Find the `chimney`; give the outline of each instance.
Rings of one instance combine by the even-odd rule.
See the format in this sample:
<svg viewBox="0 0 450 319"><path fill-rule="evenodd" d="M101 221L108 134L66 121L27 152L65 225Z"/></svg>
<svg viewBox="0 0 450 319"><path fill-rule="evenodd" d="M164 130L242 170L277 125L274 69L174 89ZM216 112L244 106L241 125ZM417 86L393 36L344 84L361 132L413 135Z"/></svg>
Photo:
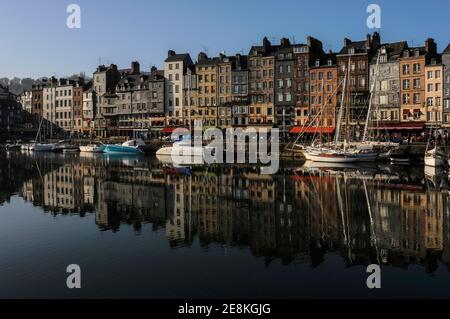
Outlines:
<svg viewBox="0 0 450 319"><path fill-rule="evenodd" d="M434 40L435 39L429 38L425 41L425 51L430 54L433 55L437 54L437 46Z"/></svg>
<svg viewBox="0 0 450 319"><path fill-rule="evenodd" d="M136 75L134 74L139 74L140 72L140 66L139 62L135 61L134 60L131 64L131 74Z"/></svg>
<svg viewBox="0 0 450 319"><path fill-rule="evenodd" d="M290 40L287 38L282 38L280 42L280 46L283 48L286 48L290 46Z"/></svg>
<svg viewBox="0 0 450 319"><path fill-rule="evenodd" d="M366 49L370 49L372 44L372 42L371 35L369 34L367 34L365 43L365 47Z"/></svg>
<svg viewBox="0 0 450 319"><path fill-rule="evenodd" d="M201 51L198 55L198 60L199 62L204 60L208 59L208 57L206 53L202 52Z"/></svg>
<svg viewBox="0 0 450 319"><path fill-rule="evenodd" d="M347 38L345 38L344 41L344 46L346 47L350 45L351 44L351 40Z"/></svg>
<svg viewBox="0 0 450 319"><path fill-rule="evenodd" d="M168 53L168 57L171 57L175 55L176 54L175 51L171 50L169 50Z"/></svg>
<svg viewBox="0 0 450 319"><path fill-rule="evenodd" d="M270 50L271 44L267 37L264 37L263 40L263 51L267 53Z"/></svg>
<svg viewBox="0 0 450 319"><path fill-rule="evenodd" d="M380 48L381 44L381 38L379 33L378 32L374 32L372 38L372 43L373 49L377 50L378 49Z"/></svg>
<svg viewBox="0 0 450 319"><path fill-rule="evenodd" d="M157 67L153 66L152 66L150 70L151 72L152 73L156 71L157 71Z"/></svg>

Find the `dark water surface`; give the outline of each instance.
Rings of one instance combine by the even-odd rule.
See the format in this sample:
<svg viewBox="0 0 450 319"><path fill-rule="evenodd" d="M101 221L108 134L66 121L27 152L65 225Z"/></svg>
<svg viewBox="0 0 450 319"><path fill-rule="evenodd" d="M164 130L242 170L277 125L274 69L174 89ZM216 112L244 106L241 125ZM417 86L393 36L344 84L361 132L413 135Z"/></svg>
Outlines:
<svg viewBox="0 0 450 319"><path fill-rule="evenodd" d="M0 298L79 298L135 297L166 298L199 298L222 297L247 298L360 298L450 297L450 210L447 203L449 195L446 173L439 173L441 178L426 178L423 167L393 167L388 165L337 169L301 167L286 163L280 172L274 176L261 175L253 168L227 166L201 169L176 169L164 166L155 159L94 156L39 154L2 153L0 157ZM382 289L370 291L366 285L366 266L373 263L382 265ZM66 267L70 264L79 264L82 272L82 289L69 290L66 285Z"/></svg>

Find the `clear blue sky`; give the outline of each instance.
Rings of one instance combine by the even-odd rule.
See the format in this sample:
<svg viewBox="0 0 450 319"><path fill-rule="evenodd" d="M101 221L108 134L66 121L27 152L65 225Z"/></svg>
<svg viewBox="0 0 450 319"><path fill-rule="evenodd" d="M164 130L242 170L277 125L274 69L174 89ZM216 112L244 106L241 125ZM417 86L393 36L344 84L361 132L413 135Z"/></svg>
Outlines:
<svg viewBox="0 0 450 319"><path fill-rule="evenodd" d="M131 60L139 60L142 68L148 69L151 64L161 67L168 49L189 52L195 58L199 51L207 50L209 55L216 55L224 49L228 55L242 51L246 54L252 44L260 43L264 35L278 42L283 35L302 43L308 34L321 39L326 50L340 50L345 36L358 41L371 31L366 25L368 3L378 3L382 10L382 42L405 40L414 45L422 44L427 37L435 37L441 51L450 41L450 1L444 0L319 0L313 1L291 0L231 0L227 1L205 0L49 0L0 0L0 77L35 77L52 75L63 76L81 72L92 73L101 58L102 63L116 63L120 67L127 67ZM82 29L67 29L66 24L66 8L71 2L81 5Z"/></svg>

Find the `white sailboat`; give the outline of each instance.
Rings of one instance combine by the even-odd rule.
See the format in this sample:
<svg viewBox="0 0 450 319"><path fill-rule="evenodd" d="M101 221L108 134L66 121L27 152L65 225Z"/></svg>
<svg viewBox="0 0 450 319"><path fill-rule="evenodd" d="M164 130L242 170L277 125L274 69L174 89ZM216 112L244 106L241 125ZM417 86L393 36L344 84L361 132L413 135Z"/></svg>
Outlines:
<svg viewBox="0 0 450 319"><path fill-rule="evenodd" d="M29 146L28 150L36 152L52 152L55 148L55 144L47 143L39 143L35 142L34 144L29 145ZM36 137L36 140L37 142L39 137L43 138L42 137L41 132L43 119L45 118L41 117L41 119Z"/></svg>
<svg viewBox="0 0 450 319"><path fill-rule="evenodd" d="M426 166L435 167L442 167L446 166L448 158L448 157L444 150L440 147L437 146L432 149L427 151L425 154L424 161Z"/></svg>
<svg viewBox="0 0 450 319"><path fill-rule="evenodd" d="M430 138L428 140L425 154L424 158L425 166L436 167L444 167L447 165L448 161L448 156L447 154L442 147L438 146L437 143L437 138L435 138L436 141L436 142L433 148L431 148L431 138L432 134L430 134ZM435 137L436 137L437 132L437 128L435 131Z"/></svg>

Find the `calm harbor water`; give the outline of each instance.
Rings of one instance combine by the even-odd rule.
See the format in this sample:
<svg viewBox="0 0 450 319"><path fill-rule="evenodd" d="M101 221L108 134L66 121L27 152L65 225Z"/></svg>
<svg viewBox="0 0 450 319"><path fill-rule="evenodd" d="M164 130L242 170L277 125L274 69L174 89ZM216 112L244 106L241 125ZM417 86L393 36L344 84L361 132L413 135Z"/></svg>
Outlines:
<svg viewBox="0 0 450 319"><path fill-rule="evenodd" d="M302 167L294 163L285 163L278 174L270 176L258 174L258 169L232 166L186 169L167 167L151 157L118 157L73 155L2 153L0 159L0 298L148 298L367 298L450 297L450 216L447 174L438 172L439 178L426 176L423 166L396 167L388 165L358 166L335 168ZM366 285L366 266L374 263L382 265L382 289L370 291ZM77 263L82 269L82 289L70 290L66 287L66 266Z"/></svg>

